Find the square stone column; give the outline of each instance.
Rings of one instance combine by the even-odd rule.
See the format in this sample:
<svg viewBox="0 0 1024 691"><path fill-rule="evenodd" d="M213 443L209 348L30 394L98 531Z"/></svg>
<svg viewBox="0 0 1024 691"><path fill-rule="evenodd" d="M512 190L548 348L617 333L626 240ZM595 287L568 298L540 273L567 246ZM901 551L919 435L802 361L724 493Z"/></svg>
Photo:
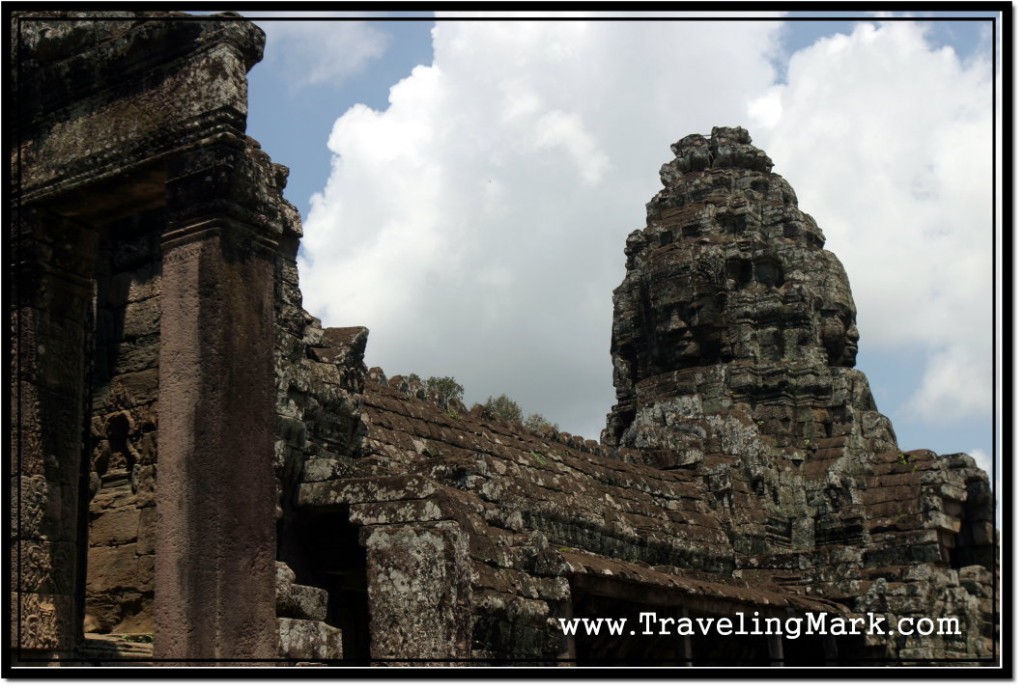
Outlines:
<svg viewBox="0 0 1024 691"><path fill-rule="evenodd" d="M167 184L169 224L163 240L159 406L160 415L155 594L155 657L188 660L274 658L277 653L277 625L275 617L276 481L272 468L275 430L273 353L274 341L274 232L258 214L261 167L242 140L230 139L170 161Z"/></svg>
<svg viewBox="0 0 1024 691"><path fill-rule="evenodd" d="M370 620L370 656L376 663L389 660L444 661L469 660L472 640L471 605L471 578L467 536L455 520L367 526L362 529L361 539L367 550L367 577Z"/></svg>

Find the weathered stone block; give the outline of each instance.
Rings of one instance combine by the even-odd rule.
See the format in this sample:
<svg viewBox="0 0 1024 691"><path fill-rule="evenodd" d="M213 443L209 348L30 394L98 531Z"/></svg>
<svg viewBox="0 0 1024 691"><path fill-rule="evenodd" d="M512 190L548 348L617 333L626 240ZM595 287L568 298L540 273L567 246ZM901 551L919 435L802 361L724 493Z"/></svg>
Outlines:
<svg viewBox="0 0 1024 691"><path fill-rule="evenodd" d="M126 341L119 344L117 351L117 359L114 366L114 371L121 373L133 372L157 367L159 359L159 337L156 332L139 336L136 341Z"/></svg>
<svg viewBox="0 0 1024 691"><path fill-rule="evenodd" d="M88 590L95 593L100 593L117 589L137 589L138 584L137 557L134 545L124 545L120 546L96 547L89 550L88 573Z"/></svg>
<svg viewBox="0 0 1024 691"><path fill-rule="evenodd" d="M449 503L431 499L372 503L366 504L354 504L350 506L349 516L353 523L359 525L407 523L441 520L455 518L458 514Z"/></svg>
<svg viewBox="0 0 1024 691"><path fill-rule="evenodd" d="M436 493L440 487L435 482L420 475L396 475L398 476L343 480L334 480L301 484L299 492L299 505L312 507L383 501L426 498Z"/></svg>
<svg viewBox="0 0 1024 691"><path fill-rule="evenodd" d="M153 554L145 554L143 555L138 555L136 561L136 573L135 588L142 593L152 593L154 589L155 563L155 558Z"/></svg>
<svg viewBox="0 0 1024 691"><path fill-rule="evenodd" d="M117 546L135 542L138 537L140 518L140 511L134 506L128 506L105 512L90 521L89 530L89 538L90 546Z"/></svg>
<svg viewBox="0 0 1024 691"><path fill-rule="evenodd" d="M296 619L323 620L327 617L328 591L319 588L294 584L287 584L282 588L279 582L277 589L276 611L279 617L288 617Z"/></svg>
<svg viewBox="0 0 1024 691"><path fill-rule="evenodd" d="M155 551L155 546L156 532L158 528L157 519L157 514L155 506L148 506L139 510L138 530L136 544L136 555L153 555Z"/></svg>
<svg viewBox="0 0 1024 691"><path fill-rule="evenodd" d="M347 479L356 476L358 471L352 459L340 458L311 458L304 461L302 481L311 483L337 479Z"/></svg>
<svg viewBox="0 0 1024 691"><path fill-rule="evenodd" d="M412 524L400 526L374 526L363 531L367 555L367 577L370 607L371 657L375 659L468 659L471 649L470 570L467 541L457 524L442 522L431 524Z"/></svg>
<svg viewBox="0 0 1024 691"><path fill-rule="evenodd" d="M146 336L159 333L160 327L160 300L151 298L143 301L130 303L124 307L122 332L125 339L136 339Z"/></svg>
<svg viewBox="0 0 1024 691"><path fill-rule="evenodd" d="M157 465L137 465L134 470L135 476L136 504L141 508L147 507L155 505L157 475L158 469Z"/></svg>
<svg viewBox="0 0 1024 691"><path fill-rule="evenodd" d="M114 376L110 383L111 387L120 387L131 394L140 405L157 401L159 386L159 372L156 367L144 370L124 373ZM102 390L96 393L102 394Z"/></svg>
<svg viewBox="0 0 1024 691"><path fill-rule="evenodd" d="M104 294L107 304L117 307L133 302L138 302L153 298L158 298L160 290L160 268L159 263L153 262L133 271L120 272L110 278L110 288Z"/></svg>
<svg viewBox="0 0 1024 691"><path fill-rule="evenodd" d="M340 660L343 656L343 644L341 631L320 621L312 621L278 617L279 653L283 658L303 660Z"/></svg>

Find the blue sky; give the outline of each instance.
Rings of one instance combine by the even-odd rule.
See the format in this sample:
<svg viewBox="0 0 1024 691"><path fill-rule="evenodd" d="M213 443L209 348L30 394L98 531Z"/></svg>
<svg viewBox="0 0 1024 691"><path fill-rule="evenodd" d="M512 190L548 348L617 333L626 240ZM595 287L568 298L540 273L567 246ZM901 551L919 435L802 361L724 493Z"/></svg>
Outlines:
<svg viewBox="0 0 1024 691"><path fill-rule="evenodd" d="M249 133L291 173L286 194L304 216L307 231L300 267L307 307L330 327L361 323L371 330L366 362L392 374L452 375L467 387L467 404L504 392L572 432L595 438L613 401L610 356L611 292L624 276L622 249L629 231L644 225L644 205L659 188L657 173L675 139L719 125L745 125L792 185L850 275L862 335L858 367L868 374L879 409L892 419L902 448L973 452L985 466L993 459L991 394L992 110L992 21L928 17L903 19L798 14L800 21L630 21L467 22L419 15L380 21L359 17L311 22L258 21L269 35L265 59L251 71Z"/></svg>

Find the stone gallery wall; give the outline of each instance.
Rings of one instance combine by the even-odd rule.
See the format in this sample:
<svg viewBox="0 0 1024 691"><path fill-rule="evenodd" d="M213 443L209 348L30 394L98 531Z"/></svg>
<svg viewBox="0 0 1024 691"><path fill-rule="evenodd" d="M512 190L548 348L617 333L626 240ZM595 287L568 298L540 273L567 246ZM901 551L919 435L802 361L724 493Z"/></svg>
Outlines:
<svg viewBox="0 0 1024 691"><path fill-rule="evenodd" d="M160 235L166 223L163 213L154 211L113 224L97 250L91 372L88 380L90 408L89 505L85 632L149 633L154 629L152 608L156 519L156 490L160 325L159 289L161 266Z"/></svg>

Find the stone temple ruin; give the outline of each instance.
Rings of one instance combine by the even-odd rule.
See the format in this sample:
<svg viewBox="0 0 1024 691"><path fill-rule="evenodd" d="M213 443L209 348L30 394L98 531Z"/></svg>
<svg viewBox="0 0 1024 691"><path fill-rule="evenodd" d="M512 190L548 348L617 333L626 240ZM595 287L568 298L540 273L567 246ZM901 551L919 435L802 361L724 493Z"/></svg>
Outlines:
<svg viewBox="0 0 1024 691"><path fill-rule="evenodd" d="M411 381L363 366L366 328L325 328L302 309L295 260L301 232L299 214L281 195L288 175L245 136L247 72L262 56L263 32L234 14L200 18L175 13L15 14L12 30L17 98L16 194L9 245L15 277L12 307L11 642L18 664L151 664L229 660L284 664L478 664L787 665L953 663L993 664L999 655L996 551L990 481L968 455L899 450L891 425L876 409L867 380L856 369L855 308L844 270L769 159L739 127L678 141L660 176L665 187L647 205L647 225L626 240L627 274L615 293L611 351L616 397L601 444L546 428L537 433L475 411L446 409ZM566 633L557 618L637 618L641 611L672 618L864 617L958 618L960 632L838 635L627 635Z"/></svg>

